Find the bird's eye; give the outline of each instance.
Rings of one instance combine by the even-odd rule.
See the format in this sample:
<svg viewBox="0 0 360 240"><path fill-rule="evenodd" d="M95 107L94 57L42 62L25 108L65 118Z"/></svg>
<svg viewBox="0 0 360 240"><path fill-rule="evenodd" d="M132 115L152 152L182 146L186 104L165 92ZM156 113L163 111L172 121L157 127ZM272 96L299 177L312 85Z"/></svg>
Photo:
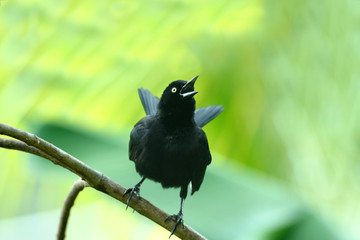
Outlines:
<svg viewBox="0 0 360 240"><path fill-rule="evenodd" d="M176 89L178 88L174 87L171 89L172 93L174 93L178 90Z"/></svg>

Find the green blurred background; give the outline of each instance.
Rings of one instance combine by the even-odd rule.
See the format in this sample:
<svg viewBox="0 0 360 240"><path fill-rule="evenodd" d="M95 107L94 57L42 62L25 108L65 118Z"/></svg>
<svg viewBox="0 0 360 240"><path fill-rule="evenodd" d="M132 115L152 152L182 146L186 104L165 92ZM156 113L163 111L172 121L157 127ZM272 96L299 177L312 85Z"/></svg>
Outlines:
<svg viewBox="0 0 360 240"><path fill-rule="evenodd" d="M144 114L136 89L143 86L159 96L168 83L177 79L188 79L200 73L196 86L199 93L196 97L198 107L214 104L223 105L226 109L218 118L205 127L213 158L200 191L185 200L184 218L186 223L211 239L360 239L360 152L359 148L360 86L360 2L355 0L334 1L288 0L272 1L260 0L216 1L157 0L145 1L116 0L94 1L71 1L9 0L0 3L0 122L32 132L57 145L126 187L133 186L140 179L127 155L127 146L131 128ZM54 239L62 204L71 185L78 177L46 160L23 153L0 149L0 239ZM66 239L167 239L169 233L138 214L126 211L124 205L92 189L86 189L80 195L72 212ZM145 181L141 195L169 213L177 213L180 203L179 190L163 190L159 184Z"/></svg>

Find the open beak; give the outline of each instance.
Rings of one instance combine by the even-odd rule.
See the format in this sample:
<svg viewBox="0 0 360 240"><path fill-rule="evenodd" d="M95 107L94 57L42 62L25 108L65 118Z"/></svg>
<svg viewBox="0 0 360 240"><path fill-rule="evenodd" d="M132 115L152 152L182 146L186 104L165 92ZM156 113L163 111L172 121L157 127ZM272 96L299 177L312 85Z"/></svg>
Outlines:
<svg viewBox="0 0 360 240"><path fill-rule="evenodd" d="M197 91L193 91L194 89L194 85L196 81L196 79L200 76L198 75L189 80L183 87L182 87L180 91L180 95L184 98L189 98L193 96L198 93Z"/></svg>

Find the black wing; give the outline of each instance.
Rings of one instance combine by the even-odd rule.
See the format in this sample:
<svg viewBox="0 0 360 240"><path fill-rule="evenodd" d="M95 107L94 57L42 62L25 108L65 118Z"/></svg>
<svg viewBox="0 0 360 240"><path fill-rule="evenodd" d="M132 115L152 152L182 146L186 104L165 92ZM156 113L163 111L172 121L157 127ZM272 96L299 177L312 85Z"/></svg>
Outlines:
<svg viewBox="0 0 360 240"><path fill-rule="evenodd" d="M138 91L141 101L147 115L155 115L157 111L157 106L159 102L159 98L156 97L152 95L152 93L148 90L141 88L139 88Z"/></svg>
<svg viewBox="0 0 360 240"><path fill-rule="evenodd" d="M149 129L153 123L154 121L154 117L152 116L146 116L136 123L132 131L131 130L129 145L129 157L131 161L137 162L136 161L144 148L144 143L145 143L144 139L146 136Z"/></svg>
<svg viewBox="0 0 360 240"><path fill-rule="evenodd" d="M202 128L204 126L209 122L219 115L224 109L220 104L220 106L214 105L212 105L208 107L203 107L195 110L195 114L194 118L197 125Z"/></svg>
<svg viewBox="0 0 360 240"><path fill-rule="evenodd" d="M199 189L203 181L207 165L211 164L211 156L208 144L207 138L205 132L201 129L199 127L199 131L198 138L199 147L196 158L196 161L193 162L192 170L193 168L191 180L192 189L191 194L192 194Z"/></svg>

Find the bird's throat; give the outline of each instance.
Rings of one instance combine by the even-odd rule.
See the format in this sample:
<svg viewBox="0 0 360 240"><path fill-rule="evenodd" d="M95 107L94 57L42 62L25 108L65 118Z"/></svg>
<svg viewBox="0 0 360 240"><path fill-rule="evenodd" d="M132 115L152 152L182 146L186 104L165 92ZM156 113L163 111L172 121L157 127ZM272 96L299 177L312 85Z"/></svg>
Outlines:
<svg viewBox="0 0 360 240"><path fill-rule="evenodd" d="M194 112L184 112L180 115L178 111L174 112L161 112L159 115L159 121L169 129L177 129L185 127L193 126L195 124L194 119Z"/></svg>
<svg viewBox="0 0 360 240"><path fill-rule="evenodd" d="M194 99L188 99L188 101L180 102L173 102L165 101L162 97L158 106L157 116L163 125L170 129L175 129L179 128L192 126L195 124L194 117L195 108L196 103Z"/></svg>

